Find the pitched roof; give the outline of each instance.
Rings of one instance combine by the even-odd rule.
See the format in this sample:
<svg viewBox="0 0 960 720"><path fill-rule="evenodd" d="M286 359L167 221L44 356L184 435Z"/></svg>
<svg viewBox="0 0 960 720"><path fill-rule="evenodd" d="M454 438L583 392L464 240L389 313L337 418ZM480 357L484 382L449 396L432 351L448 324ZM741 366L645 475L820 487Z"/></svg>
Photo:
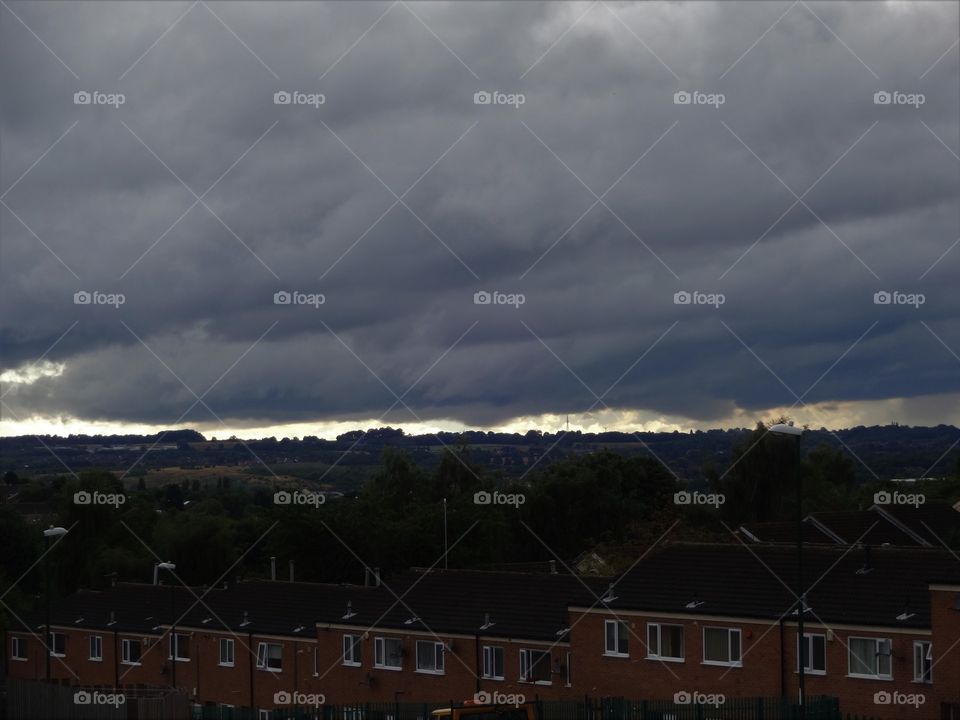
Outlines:
<svg viewBox="0 0 960 720"><path fill-rule="evenodd" d="M406 573L378 587L372 587L261 581L242 582L222 593L206 607L197 607L180 623L189 626L268 634L312 636L314 625L350 625L365 630L377 628L445 633L557 640L559 631L567 626L567 608L571 601L594 602L605 586L594 580L584 581L573 576L533 573L445 570Z"/></svg>
<svg viewBox="0 0 960 720"><path fill-rule="evenodd" d="M872 508L879 514L891 518L893 523L901 526L920 537L934 547L941 547L944 543L953 546L960 541L960 513L947 502L937 501L930 501L917 505L892 505L876 506Z"/></svg>
<svg viewBox="0 0 960 720"><path fill-rule="evenodd" d="M960 513L946 502L930 501L917 506L896 504L874 505L868 510L816 512L804 517L804 542L823 544L844 544L864 543L874 545L892 545L906 547L941 547L944 543L953 546L960 542ZM754 542L794 542L796 537L796 523L789 521L747 524L741 527L741 534Z"/></svg>
<svg viewBox="0 0 960 720"><path fill-rule="evenodd" d="M198 588L189 589L182 586L170 586L133 583L120 583L115 586L104 590L82 590L51 604L50 625L83 628L97 628L109 631L150 634L161 634L160 626L169 624L174 611L178 618L196 599L193 593L202 597L206 589ZM46 610L40 610L29 615L24 621L34 633L46 623ZM213 602L215 597L225 591L221 589L214 589L204 598L204 602ZM11 630L27 629L15 627Z"/></svg>
<svg viewBox="0 0 960 720"><path fill-rule="evenodd" d="M608 605L612 610L625 609L772 619L794 619L793 611L796 570L796 550L785 545L716 545L676 544L656 552L623 576L614 586L615 600ZM880 548L880 549L825 547L804 547L804 573L808 589L808 619L822 622L895 627L930 627L929 583L935 581L960 582L960 564L949 552L932 549Z"/></svg>

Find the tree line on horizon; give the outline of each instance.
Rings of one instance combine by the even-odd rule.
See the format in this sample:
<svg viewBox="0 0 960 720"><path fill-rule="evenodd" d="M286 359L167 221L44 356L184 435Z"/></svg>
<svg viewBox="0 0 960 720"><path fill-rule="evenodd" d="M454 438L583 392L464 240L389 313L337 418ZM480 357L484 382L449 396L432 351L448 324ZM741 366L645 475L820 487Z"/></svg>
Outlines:
<svg viewBox="0 0 960 720"><path fill-rule="evenodd" d="M54 508L58 524L71 530L48 559L55 594L62 595L83 587L104 587L113 579L150 582L154 561L173 561L183 582L200 585L268 575L270 556L295 563L297 579L321 582L363 582L365 567L379 568L385 578L414 566L444 567L444 521L451 568L503 568L553 560L560 571L567 571L580 554L602 546L613 570L652 544L671 527L670 539L736 542L729 531L743 523L790 520L795 516L794 483L799 473L804 485L804 512L866 508L880 484L861 485L849 454L823 444L804 450L799 466L792 446L760 425L734 448L731 464L705 468L706 483L690 488L654 456L626 456L607 450L569 456L532 470L526 478L505 481L471 463L471 449L465 444L445 449L436 468L424 469L399 448L384 448L378 470L357 491L313 505L277 505L274 496L284 486L248 483L199 488L189 481L162 487L127 486L114 473L95 469L30 488ZM37 603L47 559L27 573L45 550L39 527L27 524L10 506L0 505L0 541L5 549L0 582L5 587L26 573L6 600L19 616ZM674 495L685 490L724 494L726 501L717 508L678 505ZM922 488L929 499L960 499L960 465L958 461L952 478ZM74 494L81 491L126 497L119 507L74 504Z"/></svg>

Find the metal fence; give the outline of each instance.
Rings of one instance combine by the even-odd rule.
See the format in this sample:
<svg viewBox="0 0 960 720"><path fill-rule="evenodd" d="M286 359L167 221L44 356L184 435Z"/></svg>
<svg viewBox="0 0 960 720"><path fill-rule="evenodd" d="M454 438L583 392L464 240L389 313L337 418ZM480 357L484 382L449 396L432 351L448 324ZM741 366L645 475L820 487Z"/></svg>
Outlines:
<svg viewBox="0 0 960 720"><path fill-rule="evenodd" d="M191 715L190 702L186 695L166 689L125 688L119 690L100 688L71 687L42 682L21 680L7 677L5 681L0 717L4 720L187 720Z"/></svg>
<svg viewBox="0 0 960 720"><path fill-rule="evenodd" d="M746 698L728 699L723 704L679 703L670 701L632 700L621 698L585 698L579 701L537 701L540 720L796 720L800 717L799 706L783 698ZM329 704L314 708L282 708L274 710L271 715L272 720L429 720L432 710L442 707L451 707L451 702L439 703L370 703L339 705ZM258 720L257 711L247 708L228 709L215 706L194 707L193 720ZM807 699L806 720L842 720L838 699L829 697L815 697Z"/></svg>
<svg viewBox="0 0 960 720"><path fill-rule="evenodd" d="M7 678L4 702L0 703L0 720L262 720L258 708L233 708L222 705L192 705L186 696L166 689L123 688L123 701L109 702L113 689L81 688ZM606 698L585 697L575 701L537 700L539 720L796 720L800 717L798 705L783 698L731 698L720 704L709 704L692 700L688 703L659 700L632 700L618 697ZM459 705L447 701L430 703L384 703L328 704L313 708L293 707L272 709L269 714L270 720L431 720L432 710ZM836 697L808 697L806 720L843 720Z"/></svg>

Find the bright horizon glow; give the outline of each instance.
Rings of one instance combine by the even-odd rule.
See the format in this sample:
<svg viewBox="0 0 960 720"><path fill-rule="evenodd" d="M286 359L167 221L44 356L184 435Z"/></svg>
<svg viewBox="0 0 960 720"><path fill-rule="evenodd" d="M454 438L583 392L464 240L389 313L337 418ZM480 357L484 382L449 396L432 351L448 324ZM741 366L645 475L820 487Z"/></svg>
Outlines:
<svg viewBox="0 0 960 720"><path fill-rule="evenodd" d="M618 432L665 432L737 428L752 428L759 422L788 416L799 426L835 429L897 423L910 426L960 425L960 394L864 401L816 403L800 408L785 406L757 410L738 408L725 417L704 421L637 410L609 410L569 414L569 430L587 433ZM524 433L531 429L554 433L566 429L568 415L541 414L520 416L492 426L468 426L456 419L437 419L419 423L387 423L374 418L369 419L271 424L254 422L229 424L225 427L217 423L166 425L85 420L76 418L32 417L15 421L5 418L0 423L0 436L45 435L66 436L72 434L94 435L153 434L166 430L194 429L209 439L216 437L219 441L233 436L244 440L313 436L328 439L352 430L391 426L402 428L406 434L419 435L441 432L461 432L467 430Z"/></svg>

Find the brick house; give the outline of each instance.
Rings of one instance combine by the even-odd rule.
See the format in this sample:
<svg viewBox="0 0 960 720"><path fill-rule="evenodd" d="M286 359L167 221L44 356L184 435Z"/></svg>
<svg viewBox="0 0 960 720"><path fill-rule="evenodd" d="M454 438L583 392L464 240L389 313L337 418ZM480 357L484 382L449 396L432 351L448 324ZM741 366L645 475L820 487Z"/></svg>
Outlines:
<svg viewBox="0 0 960 720"><path fill-rule="evenodd" d="M561 699L606 696L671 700L674 695L744 697L797 697L797 621L792 593L795 555L789 546L675 544L651 553L620 578L583 578L562 574L465 571L414 571L375 587L254 580L211 590L122 583L102 591L81 591L55 604L50 613L55 647L51 677L62 684L103 687L171 686L176 649L176 684L197 703L270 709L286 697L321 697L328 703L461 701L480 691ZM839 696L843 711L896 720L934 720L960 703L960 563L950 553L927 549L814 546L805 548L807 695ZM43 617L28 622L34 632L9 632L5 664L11 677L44 679ZM925 701L916 708L903 703L920 694ZM176 618L176 642L170 642L171 619Z"/></svg>

